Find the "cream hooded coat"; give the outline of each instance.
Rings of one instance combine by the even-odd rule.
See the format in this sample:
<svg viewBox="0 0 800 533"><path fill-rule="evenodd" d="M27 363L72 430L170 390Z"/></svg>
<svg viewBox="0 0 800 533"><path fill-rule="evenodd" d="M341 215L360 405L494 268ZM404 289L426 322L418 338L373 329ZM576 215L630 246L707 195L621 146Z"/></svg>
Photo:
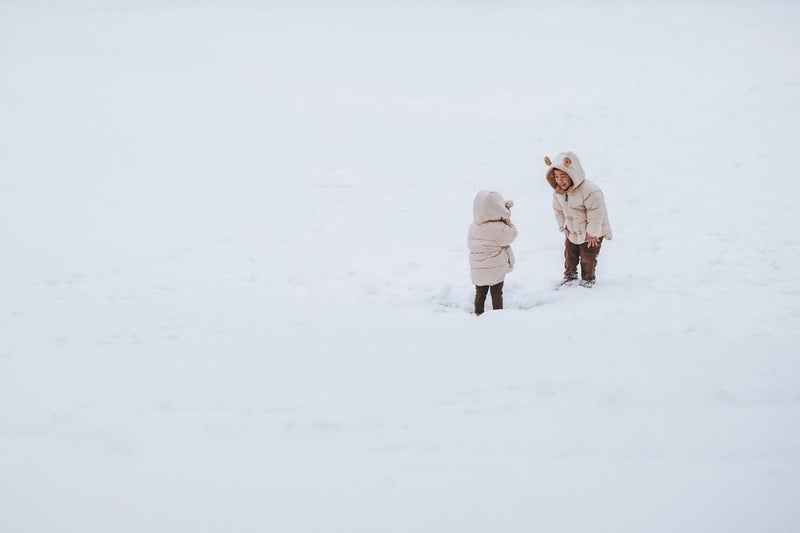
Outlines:
<svg viewBox="0 0 800 533"><path fill-rule="evenodd" d="M506 202L498 192L482 190L476 194L473 206L473 213L474 219L469 228L468 237L468 244L470 255L471 276L473 284L480 286L489 286L494 285L504 280L505 275L513 269L515 260L510 245L517 236L517 230L510 220L510 209L514 202Z"/></svg>
<svg viewBox="0 0 800 533"><path fill-rule="evenodd" d="M547 181L554 190L553 199L553 207L559 228L572 243L579 245L586 242L586 236L603 237L610 240L613 236L602 191L593 183L585 178L585 173L577 156L571 152L561 152L552 163L546 156L545 161L548 166L546 177ZM560 170L568 174L572 180L572 185L566 192L556 185L554 169Z"/></svg>

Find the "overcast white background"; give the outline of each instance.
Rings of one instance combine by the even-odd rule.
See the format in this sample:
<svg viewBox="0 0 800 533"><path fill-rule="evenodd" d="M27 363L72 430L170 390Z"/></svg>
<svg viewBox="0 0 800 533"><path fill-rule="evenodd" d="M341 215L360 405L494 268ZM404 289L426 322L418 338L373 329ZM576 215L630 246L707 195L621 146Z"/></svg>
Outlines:
<svg viewBox="0 0 800 533"><path fill-rule="evenodd" d="M4 533L127 532L794 532L800 519L800 305L797 126L800 109L800 8L795 2L342 2L36 1L4 0L0 7L0 528ZM615 239L604 242L594 289L552 290L562 273L562 241L553 216L543 157L572 149L605 194ZM506 310L473 316L466 244L473 195L484 187L515 200L517 269L506 277Z"/></svg>

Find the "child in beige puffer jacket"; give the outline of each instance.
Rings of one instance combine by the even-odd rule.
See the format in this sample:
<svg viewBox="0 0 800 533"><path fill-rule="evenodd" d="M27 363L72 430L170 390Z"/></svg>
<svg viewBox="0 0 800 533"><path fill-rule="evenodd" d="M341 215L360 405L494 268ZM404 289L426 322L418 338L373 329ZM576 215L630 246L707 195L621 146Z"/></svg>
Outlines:
<svg viewBox="0 0 800 533"><path fill-rule="evenodd" d="M581 268L581 286L590 287L594 286L597 261L603 239L612 239L612 233L603 194L599 187L585 178L585 173L577 156L572 152L561 152L553 162L546 156L545 161L548 167L546 179L553 189L553 207L559 230L565 234L565 269L562 284L572 284L577 278L578 263Z"/></svg>
<svg viewBox="0 0 800 533"><path fill-rule="evenodd" d="M481 315L484 311L484 306L487 293L491 293L492 309L503 309L503 287L505 275L513 269L515 259L510 244L518 236L517 228L510 222L510 209L513 205L513 201L505 201L497 191L479 190L474 200L473 209L474 219L469 228L468 241L472 283L476 286L474 306L476 315Z"/></svg>

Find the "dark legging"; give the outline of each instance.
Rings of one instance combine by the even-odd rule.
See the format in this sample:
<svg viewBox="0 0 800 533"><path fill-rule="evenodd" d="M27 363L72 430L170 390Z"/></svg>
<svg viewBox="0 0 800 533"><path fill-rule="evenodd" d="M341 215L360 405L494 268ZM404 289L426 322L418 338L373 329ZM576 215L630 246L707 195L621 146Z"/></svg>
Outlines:
<svg viewBox="0 0 800 533"><path fill-rule="evenodd" d="M476 286L476 291L474 304L475 308L475 315L481 315L484 311L484 309L487 293L491 293L492 307L494 310L503 309L503 288L504 282L503 281L491 286Z"/></svg>

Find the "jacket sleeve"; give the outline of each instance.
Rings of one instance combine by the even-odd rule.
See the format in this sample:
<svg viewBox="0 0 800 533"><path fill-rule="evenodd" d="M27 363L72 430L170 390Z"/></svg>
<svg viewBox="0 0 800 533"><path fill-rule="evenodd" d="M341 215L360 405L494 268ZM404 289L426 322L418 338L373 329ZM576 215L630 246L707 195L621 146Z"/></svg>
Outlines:
<svg viewBox="0 0 800 533"><path fill-rule="evenodd" d="M499 233L497 238L499 246L509 246L516 238L518 234L518 231L515 225L510 221L504 222L498 233Z"/></svg>
<svg viewBox="0 0 800 533"><path fill-rule="evenodd" d="M553 195L553 208L556 219L559 227L559 231L563 232L566 226L566 222L565 215L559 203L555 192Z"/></svg>
<svg viewBox="0 0 800 533"><path fill-rule="evenodd" d="M590 193L586 198L584 204L586 208L587 224L587 234L594 237L601 237L603 234L603 223L606 210L603 194L599 189Z"/></svg>

